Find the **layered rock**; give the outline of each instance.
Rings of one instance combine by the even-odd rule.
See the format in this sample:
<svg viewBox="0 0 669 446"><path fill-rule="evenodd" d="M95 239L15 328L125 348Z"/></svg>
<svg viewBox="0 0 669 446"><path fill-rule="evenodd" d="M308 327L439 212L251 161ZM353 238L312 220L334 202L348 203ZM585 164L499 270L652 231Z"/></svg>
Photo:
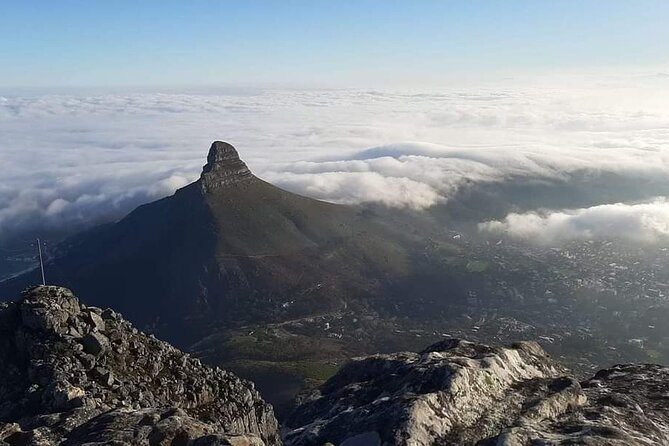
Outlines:
<svg viewBox="0 0 669 446"><path fill-rule="evenodd" d="M166 343L141 333L114 311L84 306L65 288L40 286L25 292L22 301L0 305L0 444L43 445L59 444L210 445L226 444L253 445L280 445L273 409L262 400L252 384L223 370L210 368Z"/></svg>
<svg viewBox="0 0 669 446"><path fill-rule="evenodd" d="M517 424L506 429L497 438L497 445L508 446L544 444L569 444L625 446L669 445L669 367L650 364L625 364L598 371L595 376L581 383L581 392L584 396L584 403L575 408L553 416L545 416L532 423Z"/></svg>
<svg viewBox="0 0 669 446"><path fill-rule="evenodd" d="M298 446L331 443L342 446L407 445L494 445L503 446L568 445L636 445L669 444L669 369L660 366L644 365L619 366L599 372L594 378L580 383L546 355L538 344L525 342L506 347L490 347L458 340L448 340L434 345L419 353L400 353L367 357L352 361L303 403L286 422L291 428L285 438L285 444Z"/></svg>
<svg viewBox="0 0 669 446"><path fill-rule="evenodd" d="M207 164L204 166L200 181L201 187L204 192L213 191L229 185L250 182L256 178L240 158L235 148L230 144L220 141L214 141L211 146L207 158Z"/></svg>

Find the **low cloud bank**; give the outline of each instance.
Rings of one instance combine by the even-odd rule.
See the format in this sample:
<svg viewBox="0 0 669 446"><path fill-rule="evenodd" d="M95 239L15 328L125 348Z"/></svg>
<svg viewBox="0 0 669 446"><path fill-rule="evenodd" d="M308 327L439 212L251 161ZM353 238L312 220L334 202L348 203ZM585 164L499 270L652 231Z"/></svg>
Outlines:
<svg viewBox="0 0 669 446"><path fill-rule="evenodd" d="M416 92L349 90L233 90L201 94L12 95L0 92L0 246L39 231L65 229L118 218L142 203L165 196L198 177L210 143L218 138L233 143L256 174L291 191L335 202L354 203L369 201L422 210L451 199L462 187L504 181L519 177L568 181L572 175L595 176L607 173L666 184L669 170L669 81L647 85L634 78L603 85L496 85L483 88L458 88Z"/></svg>
<svg viewBox="0 0 669 446"><path fill-rule="evenodd" d="M641 179L657 183L659 188L669 189L669 164L666 153L662 151L640 155L636 150L626 149L604 152L597 148L563 148L557 151L540 148L485 148L455 149L435 144L415 143L408 142L365 150L338 161L299 162L281 166L280 170L266 172L266 178L288 189L324 200L347 203L367 201L377 201L393 206L424 209L452 198L461 188L493 183L512 182L522 178L544 181L567 182L576 175L586 188L588 176L595 182L604 174L613 174L622 179Z"/></svg>
<svg viewBox="0 0 669 446"><path fill-rule="evenodd" d="M547 211L509 214L503 220L480 223L479 230L483 232L503 235L518 239L544 244L551 244L580 239L621 239L635 242L650 243L660 241L669 241L669 202L662 197L651 202L638 204L628 204L620 203L601 205L580 209L556 211Z"/></svg>

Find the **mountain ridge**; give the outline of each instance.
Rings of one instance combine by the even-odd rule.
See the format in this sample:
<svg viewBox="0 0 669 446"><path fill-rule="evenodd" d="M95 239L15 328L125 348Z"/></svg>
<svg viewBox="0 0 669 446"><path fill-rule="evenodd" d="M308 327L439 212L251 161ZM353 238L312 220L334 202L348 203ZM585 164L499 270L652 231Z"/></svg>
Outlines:
<svg viewBox="0 0 669 446"><path fill-rule="evenodd" d="M333 377L303 400L286 422L289 427L284 436L286 446L314 446L322 444L380 446L533 446L540 445L644 446L669 444L669 367L649 364L622 364L601 370L581 383L544 352L536 342L518 342L504 347L490 346L457 339L449 339L434 344L419 352L402 352L356 358L341 368Z"/></svg>

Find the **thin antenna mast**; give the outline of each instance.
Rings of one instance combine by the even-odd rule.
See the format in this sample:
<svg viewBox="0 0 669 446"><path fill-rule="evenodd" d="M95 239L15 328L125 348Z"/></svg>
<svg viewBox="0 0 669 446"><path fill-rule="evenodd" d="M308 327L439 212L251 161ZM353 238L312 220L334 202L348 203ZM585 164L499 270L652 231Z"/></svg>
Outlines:
<svg viewBox="0 0 669 446"><path fill-rule="evenodd" d="M39 255L40 264L42 280L42 285L46 285L45 280L45 276L44 269L43 260L42 256L41 243L39 238L37 238L37 243Z"/></svg>

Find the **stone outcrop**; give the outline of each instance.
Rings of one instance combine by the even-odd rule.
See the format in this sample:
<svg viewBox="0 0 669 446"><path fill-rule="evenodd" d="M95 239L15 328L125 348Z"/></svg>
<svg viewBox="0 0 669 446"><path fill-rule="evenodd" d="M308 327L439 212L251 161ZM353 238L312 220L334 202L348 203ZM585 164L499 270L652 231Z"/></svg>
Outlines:
<svg viewBox="0 0 669 446"><path fill-rule="evenodd" d="M271 407L263 401L251 383L223 370L210 368L166 343L141 333L114 311L84 306L65 288L40 286L26 291L20 302L0 304L0 445L110 444L157 445L280 445L277 423Z"/></svg>
<svg viewBox="0 0 669 446"><path fill-rule="evenodd" d="M228 185L244 183L252 181L256 178L240 158L235 148L230 144L220 141L214 141L211 146L207 158L207 163L204 167L200 180L201 187L204 193L217 190Z"/></svg>
<svg viewBox="0 0 669 446"><path fill-rule="evenodd" d="M533 422L519 423L504 430L496 439L499 446L513 446L543 444L579 444L597 446L609 445L614 446L644 446L669 444L669 367L650 364L625 364L598 371L595 376L581 383L582 404L559 413L545 413ZM543 405L550 408L553 402L549 401Z"/></svg>
<svg viewBox="0 0 669 446"><path fill-rule="evenodd" d="M657 365L616 365L580 383L533 342L520 342L507 347L494 347L453 339L435 344L422 351L369 356L353 360L305 400L287 420L284 438L286 445L388 446L467 445L490 446L582 445L644 446L669 444L669 368ZM25 292L20 302L0 304L0 445L81 445L266 446L282 444L271 406L265 403L251 384L223 370L210 368L166 343L138 331L118 313L81 304L67 288L38 286Z"/></svg>
<svg viewBox="0 0 669 446"><path fill-rule="evenodd" d="M535 343L523 342L507 347L491 347L459 340L448 340L434 345L421 352L378 355L353 360L298 407L287 422L290 429L284 437L285 444L297 446L332 444L343 446L406 445L474 445L521 446L550 445L646 445L669 444L669 368L650 365L622 365L601 371L591 379L580 383L555 362Z"/></svg>

